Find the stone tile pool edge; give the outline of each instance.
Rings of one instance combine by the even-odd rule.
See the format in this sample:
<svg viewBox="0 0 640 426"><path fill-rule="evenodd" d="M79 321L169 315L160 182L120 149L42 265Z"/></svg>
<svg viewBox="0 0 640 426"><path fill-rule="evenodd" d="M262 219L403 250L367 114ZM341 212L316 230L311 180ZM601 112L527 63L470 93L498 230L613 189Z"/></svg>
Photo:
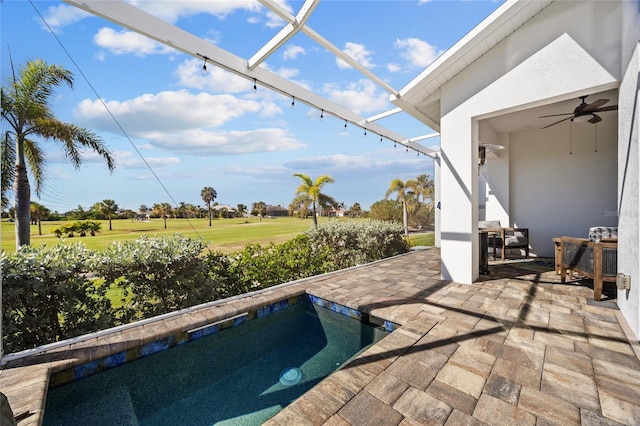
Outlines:
<svg viewBox="0 0 640 426"><path fill-rule="evenodd" d="M42 424L49 385L58 386L134 359L187 342L190 334L200 337L213 331L213 327L228 327L246 320L247 316L256 316L280 309L286 304L308 298L311 302L343 314L358 318L364 315L368 322L384 327L388 331L393 331L401 325L379 317L360 312L354 307L339 304L333 301L315 296L312 287L330 280L333 275L346 271L341 270L280 285L250 293L219 300L135 323L106 330L6 356L2 360L0 367L0 389L7 397L20 426Z"/></svg>

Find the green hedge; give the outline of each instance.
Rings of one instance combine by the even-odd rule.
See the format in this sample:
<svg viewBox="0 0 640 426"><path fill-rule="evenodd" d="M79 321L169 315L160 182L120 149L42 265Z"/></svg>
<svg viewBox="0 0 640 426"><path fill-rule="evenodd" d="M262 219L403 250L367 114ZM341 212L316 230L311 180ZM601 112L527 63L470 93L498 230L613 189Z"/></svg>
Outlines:
<svg viewBox="0 0 640 426"><path fill-rule="evenodd" d="M23 247L11 255L2 251L3 319L3 335L5 352L13 352L177 310L202 303L340 269L407 252L409 248L402 226L383 222L341 222L335 221L309 231L285 243L262 246L258 244L247 245L242 251L229 255L205 250L206 243L177 234L171 237L141 237L134 241L112 243L105 251L90 250L80 243L69 245L58 244L50 247Z"/></svg>

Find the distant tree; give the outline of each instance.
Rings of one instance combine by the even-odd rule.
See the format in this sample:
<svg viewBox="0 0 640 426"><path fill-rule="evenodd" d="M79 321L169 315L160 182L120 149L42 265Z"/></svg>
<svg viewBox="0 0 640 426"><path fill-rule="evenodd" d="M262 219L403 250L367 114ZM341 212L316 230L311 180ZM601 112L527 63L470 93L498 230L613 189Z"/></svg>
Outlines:
<svg viewBox="0 0 640 426"><path fill-rule="evenodd" d="M74 220L85 220L89 218L90 216L90 212L85 210L81 205L78 205L76 209L66 212L65 217L66 215L67 219Z"/></svg>
<svg viewBox="0 0 640 426"><path fill-rule="evenodd" d="M337 202L329 196L321 192L324 185L328 183L333 183L334 179L329 175L326 174L319 176L314 182L307 174L297 173L293 175L299 178L303 181L298 187L296 191L296 200L300 200L302 205L308 208L309 204L312 206L313 219L314 225L317 229L317 206L332 205L337 205Z"/></svg>
<svg viewBox="0 0 640 426"><path fill-rule="evenodd" d="M408 235L408 208L407 203L409 199L414 193L408 188L406 183L400 179L394 179L391 183L386 193L385 198L386 200L393 192L397 193L397 200L402 203L403 209L403 223L405 230L405 235ZM410 185L411 187L411 182L408 181Z"/></svg>
<svg viewBox="0 0 640 426"><path fill-rule="evenodd" d="M110 199L106 199L96 204L99 212L107 218L109 222L109 230L112 231L112 217L118 214L117 213L119 208L115 201Z"/></svg>
<svg viewBox="0 0 640 426"><path fill-rule="evenodd" d="M398 201L394 200L389 200L385 199L376 202L372 204L369 215L372 220L388 221L393 222L402 223L403 209L402 203Z"/></svg>
<svg viewBox="0 0 640 426"><path fill-rule="evenodd" d="M167 220L169 216L173 213L173 209L170 203L157 203L153 205L153 210L154 212L157 216L162 218L164 222L164 229L167 229Z"/></svg>
<svg viewBox="0 0 640 426"><path fill-rule="evenodd" d="M217 193L213 187L204 187L201 191L201 197L206 204L207 204L209 221L209 226L212 226L212 217L211 204L217 197Z"/></svg>
<svg viewBox="0 0 640 426"><path fill-rule="evenodd" d="M44 206L40 204L35 202L31 202L31 219L34 223L38 225L38 229L39 235L42 235L41 224L42 219L48 216L49 210Z"/></svg>
<svg viewBox="0 0 640 426"><path fill-rule="evenodd" d="M33 177L36 195L40 196L44 178L45 150L38 145L37 138L54 141L61 145L66 157L77 170L81 165L83 152L87 149L94 151L104 158L110 171L115 168L115 161L111 153L97 135L79 126L57 120L50 108L50 100L54 93L54 87L64 84L73 88L73 73L59 65L49 65L40 58L28 62L17 71L12 67L12 73L7 86L0 89L2 121L7 123L7 130L3 132L1 141L0 166L1 199L3 208L6 204L7 195L12 180L16 212L16 247L30 244L30 211L31 193L29 174Z"/></svg>
<svg viewBox="0 0 640 426"><path fill-rule="evenodd" d="M141 204L139 208L139 212L142 214L148 214L146 213L150 210L149 209L145 204Z"/></svg>
<svg viewBox="0 0 640 426"><path fill-rule="evenodd" d="M266 203L262 201L260 201L252 203L251 211L251 215L261 217L266 216L267 212L267 207Z"/></svg>
<svg viewBox="0 0 640 426"><path fill-rule="evenodd" d="M131 219L131 220L133 223L135 219L137 215L138 214L134 211L129 209L126 209L121 212L121 216L125 218Z"/></svg>
<svg viewBox="0 0 640 426"><path fill-rule="evenodd" d="M243 204L237 204L237 211L239 215L244 215L244 214L247 210L247 206Z"/></svg>
<svg viewBox="0 0 640 426"><path fill-rule="evenodd" d="M362 215L362 210L360 204L357 202L355 202L349 209L349 216L358 218L359 217Z"/></svg>

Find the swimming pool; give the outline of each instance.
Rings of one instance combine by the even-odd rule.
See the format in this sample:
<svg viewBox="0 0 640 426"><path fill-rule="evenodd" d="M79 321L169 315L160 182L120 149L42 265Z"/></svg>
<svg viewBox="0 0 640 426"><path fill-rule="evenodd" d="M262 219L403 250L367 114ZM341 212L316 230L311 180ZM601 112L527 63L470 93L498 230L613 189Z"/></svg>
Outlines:
<svg viewBox="0 0 640 426"><path fill-rule="evenodd" d="M330 304L321 302L334 311L305 300L251 321L238 320L239 325L219 331L196 340L76 381L70 384L49 390L43 424L47 426L70 425L191 425L232 424L255 425L263 423L361 351L381 339L387 333L380 328L346 315L353 314L353 310L341 313Z"/></svg>

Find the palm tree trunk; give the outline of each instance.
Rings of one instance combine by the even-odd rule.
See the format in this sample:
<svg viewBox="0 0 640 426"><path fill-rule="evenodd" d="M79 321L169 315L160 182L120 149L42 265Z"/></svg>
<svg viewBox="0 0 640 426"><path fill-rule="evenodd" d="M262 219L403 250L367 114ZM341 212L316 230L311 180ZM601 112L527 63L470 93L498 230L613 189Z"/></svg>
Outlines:
<svg viewBox="0 0 640 426"><path fill-rule="evenodd" d="M405 236L408 236L408 211L406 203L407 202L403 200L403 223L405 232Z"/></svg>
<svg viewBox="0 0 640 426"><path fill-rule="evenodd" d="M209 203L208 208L209 224L210 228L212 225L212 220L211 207Z"/></svg>
<svg viewBox="0 0 640 426"><path fill-rule="evenodd" d="M18 154L14 184L15 204L15 214L16 250L21 246L30 244L30 187L26 168L24 160L24 150L22 144L19 144L18 150Z"/></svg>
<svg viewBox="0 0 640 426"><path fill-rule="evenodd" d="M109 230L112 231L112 226L111 215L108 216L109 222Z"/></svg>
<svg viewBox="0 0 640 426"><path fill-rule="evenodd" d="M314 200L312 204L313 210L313 220L315 228L317 228L318 225L317 221L316 204Z"/></svg>

